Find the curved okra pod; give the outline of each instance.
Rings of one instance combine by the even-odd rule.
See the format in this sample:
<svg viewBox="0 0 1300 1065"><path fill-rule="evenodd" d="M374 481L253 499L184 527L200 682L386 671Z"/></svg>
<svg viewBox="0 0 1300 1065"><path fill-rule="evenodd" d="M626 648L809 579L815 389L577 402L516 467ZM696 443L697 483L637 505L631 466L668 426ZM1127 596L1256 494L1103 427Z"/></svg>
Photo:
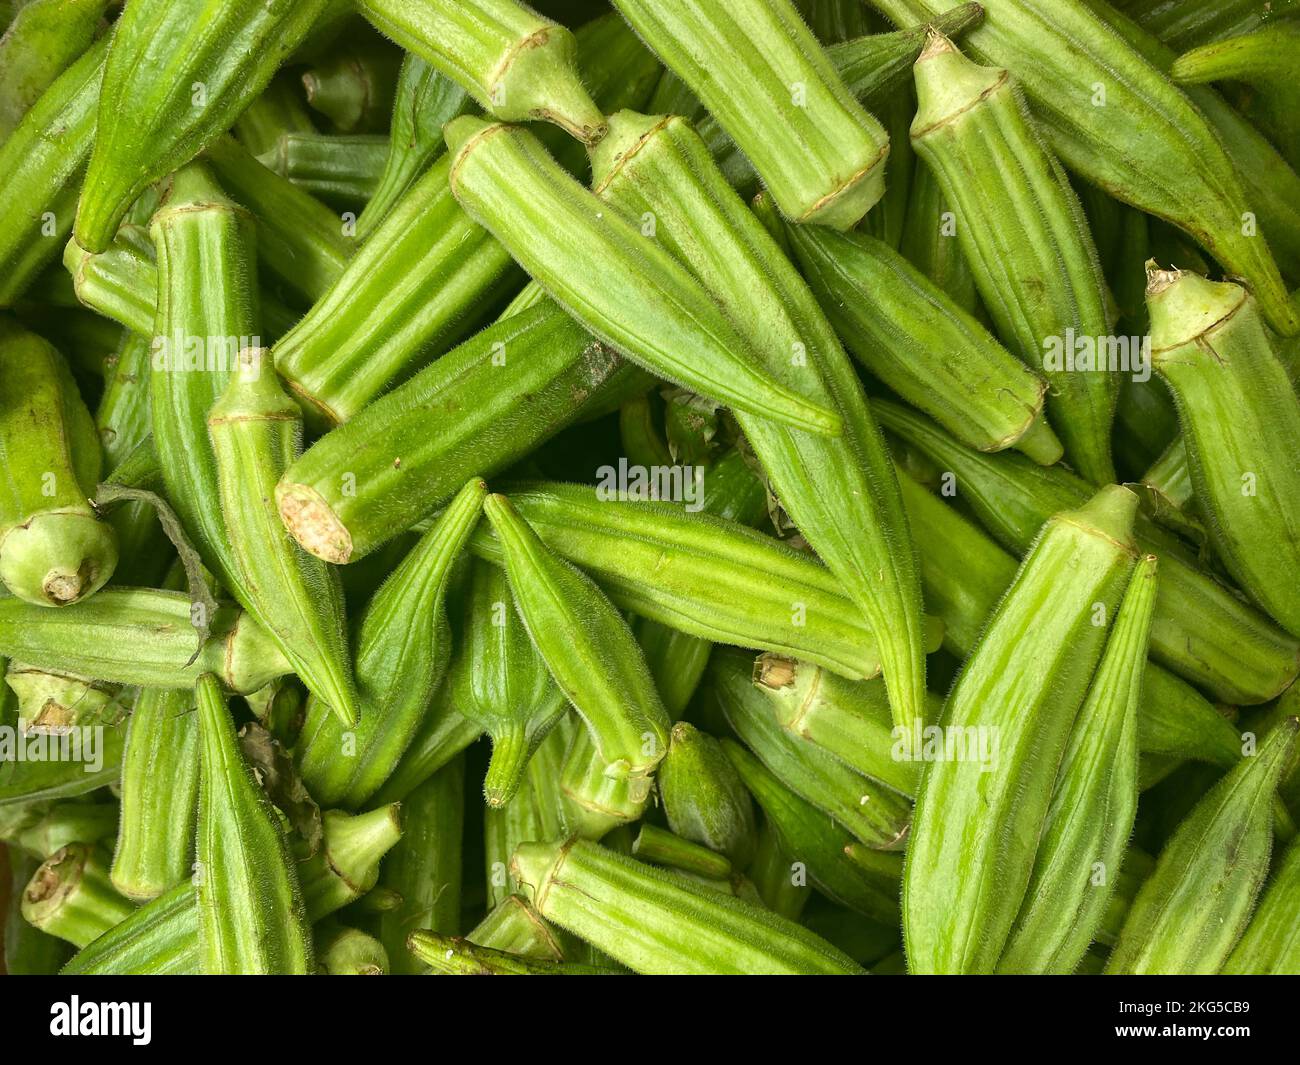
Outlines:
<svg viewBox="0 0 1300 1065"><path fill-rule="evenodd" d="M450 163L449 185L460 204L493 234L550 295L596 335L654 373L719 402L811 431L837 435L841 429L840 416L773 375L748 340L742 337L688 270L667 252L647 239L620 214L601 210L600 201L569 175L528 131L462 115L446 126ZM576 269L572 256L576 248L602 259L600 283L588 272ZM564 232L562 242L544 234ZM546 219L546 229L537 228L538 219Z"/></svg>
<svg viewBox="0 0 1300 1065"><path fill-rule="evenodd" d="M4 492L0 499L0 578L12 593L31 603L57 608L90 597L111 578L118 560L118 544L112 526L100 520L88 499L98 480L102 458L97 432L66 363L49 343L8 320L0 319L0 379L4 380L5 398L0 401L0 457L5 467Z"/></svg>
<svg viewBox="0 0 1300 1065"><path fill-rule="evenodd" d="M674 833L727 856L737 868L743 869L748 866L756 848L757 832L752 804L741 780L716 739L686 722L677 722L671 731L669 749L657 775L659 797L668 823Z"/></svg>
<svg viewBox="0 0 1300 1065"><path fill-rule="evenodd" d="M326 702L314 694L308 701L306 721L296 748L297 766L306 786L318 802L356 809L366 803L393 771L424 718L445 675L451 655L451 636L444 605L451 574L464 544L479 518L487 486L475 478L463 488L431 530L422 537L369 601L353 639L360 719L349 726L339 722Z"/></svg>
<svg viewBox="0 0 1300 1065"><path fill-rule="evenodd" d="M1257 975L1294 974L1300 970L1300 842L1293 841L1277 866L1250 923L1221 970L1225 974Z"/></svg>
<svg viewBox="0 0 1300 1065"><path fill-rule="evenodd" d="M158 300L158 275L153 244L148 231L139 226L123 224L110 247L101 253L91 254L70 238L64 248L63 263L71 277L77 299L88 308L119 323L138 336L151 337L154 331Z"/></svg>
<svg viewBox="0 0 1300 1065"><path fill-rule="evenodd" d="M637 972L649 974L742 973L799 974L857 974L862 970L841 952L787 919L678 875L650 867L585 840L573 839L566 842L526 842L517 849L511 864L527 898L544 918L570 930Z"/></svg>
<svg viewBox="0 0 1300 1065"><path fill-rule="evenodd" d="M667 752L669 721L640 650L625 621L593 581L574 566L554 555L504 496L494 495L485 500L484 510L501 544L514 602L531 638L565 696L572 702L586 723L607 777L647 779Z"/></svg>
<svg viewBox="0 0 1300 1065"><path fill-rule="evenodd" d="M910 971L921 973L976 973L993 971L1015 920L1033 868L1037 840L1047 815L1057 769L1136 558L1130 534L1138 498L1126 489L1110 485L1080 509L1055 515L1046 525L958 677L946 704L939 754L922 777L906 863L903 900L904 933Z"/></svg>
<svg viewBox="0 0 1300 1065"><path fill-rule="evenodd" d="M918 581L891 465L852 365L809 289L768 231L731 191L686 121L621 114L611 119L612 133L592 157L600 194L631 218L653 220L654 239L690 268L767 361L765 367L840 414L843 436L833 438L802 432L738 410L737 417L786 511L881 637L878 645L896 718L905 722L922 715L925 667ZM768 205L772 229L780 226Z"/></svg>
<svg viewBox="0 0 1300 1065"><path fill-rule="evenodd" d="M51 856L36 870L23 892L22 913L27 922L44 932L72 943L79 948L84 947L128 917L134 909L134 905L115 891L108 878L108 856L101 846L89 843L70 843Z"/></svg>
<svg viewBox="0 0 1300 1065"><path fill-rule="evenodd" d="M1138 795L1138 718L1148 639L1155 598L1157 571L1155 556L1146 556L1137 564L1111 630L1105 650L1066 745L1026 894L997 968L1002 972L1071 973L1079 963L1103 920L1111 893L1115 888L1136 811Z"/></svg>
<svg viewBox="0 0 1300 1065"><path fill-rule="evenodd" d="M789 0L744 0L726 7L677 2L652 4L643 0L616 0L615 6L667 65L694 91L763 178L783 214L794 222L810 222L850 230L882 196L889 143L885 129L857 103L832 63Z"/></svg>
<svg viewBox="0 0 1300 1065"><path fill-rule="evenodd" d="M457 653L448 678L453 702L462 715L480 724L492 739L492 753L483 787L488 807L500 807L509 802L519 785L527 765L540 743L570 706L555 683L512 602L510 588L503 569L477 559L471 566Z"/></svg>
<svg viewBox="0 0 1300 1065"><path fill-rule="evenodd" d="M206 974L306 974L314 970L312 946L299 878L277 813L240 752L227 706L216 677L204 673L196 687L201 757L195 885L201 970Z"/></svg>
<svg viewBox="0 0 1300 1065"><path fill-rule="evenodd" d="M1049 382L1048 413L1070 460L1086 479L1101 485L1115 480L1109 440L1120 368L1098 365L1098 354L1111 331L1097 253L1076 196L1057 161L1044 148L1006 70L978 66L965 58L943 37L935 35L915 66L919 106L912 128L912 141L956 214L957 235L979 291L1000 334L1027 365L1042 372ZM1075 362L1079 340L1092 346L1092 359Z"/></svg>
<svg viewBox="0 0 1300 1065"><path fill-rule="evenodd" d="M117 21L105 65L94 146L77 215L76 238L91 253L108 247L124 214L147 185L189 162L217 135L228 128L258 94L328 6L329 0L236 0L213 10L202 0L135 0Z"/></svg>
<svg viewBox="0 0 1300 1065"><path fill-rule="evenodd" d="M237 369L223 395L209 411L208 426L216 462L217 486L228 538L230 560L246 605L280 647L308 688L349 727L357 722L357 694L350 656L341 586L336 571L286 537L274 500L275 482L301 451L300 411L282 388L263 349L241 349Z"/></svg>
<svg viewBox="0 0 1300 1065"><path fill-rule="evenodd" d="M1131 906L1119 938L1106 967L1107 973L1212 974L1221 970L1247 926L1259 892L1267 876L1273 836L1272 796L1291 759L1300 723L1295 717L1283 720L1265 736L1256 754L1246 758L1205 795L1172 835Z"/></svg>
<svg viewBox="0 0 1300 1065"><path fill-rule="evenodd" d="M1300 402L1248 292L1236 284L1212 282L1189 272L1157 270L1152 263L1148 270L1152 357L1156 369L1169 385L1179 410L1192 483L1213 544L1235 580L1289 632L1300 637L1300 469L1292 449L1275 447L1273 440L1300 441Z"/></svg>

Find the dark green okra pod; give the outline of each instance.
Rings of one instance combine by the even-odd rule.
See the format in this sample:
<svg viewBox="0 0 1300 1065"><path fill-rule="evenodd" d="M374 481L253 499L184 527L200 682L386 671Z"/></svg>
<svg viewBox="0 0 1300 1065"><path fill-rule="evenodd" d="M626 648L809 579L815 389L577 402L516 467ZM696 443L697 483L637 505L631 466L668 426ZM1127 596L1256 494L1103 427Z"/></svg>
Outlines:
<svg viewBox="0 0 1300 1065"><path fill-rule="evenodd" d="M566 811L562 804L562 768L573 734L582 730L574 714L563 720L544 738L525 768L523 781L513 797L501 807L488 807L484 813L485 880L489 906L508 902L514 889L509 876L509 860L518 844L529 840L562 838L566 833L565 823ZM506 942L482 942L471 933L470 938L487 946L511 949Z"/></svg>
<svg viewBox="0 0 1300 1065"><path fill-rule="evenodd" d="M737 868L744 869L748 866L756 848L757 834L753 806L742 782L715 739L686 722L677 722L671 731L669 749L657 775L659 797L668 823L674 833L727 856Z"/></svg>
<svg viewBox="0 0 1300 1065"><path fill-rule="evenodd" d="M311 132L316 128L304 102L301 80L292 70L285 70L275 76L263 92L253 99L233 124L232 131L249 153L255 156L270 151L284 132Z"/></svg>
<svg viewBox="0 0 1300 1065"><path fill-rule="evenodd" d="M1293 841L1277 865L1255 913L1241 938L1221 970L1226 974L1253 975L1294 975L1300 971L1300 842Z"/></svg>
<svg viewBox="0 0 1300 1065"><path fill-rule="evenodd" d="M1251 32L1268 23L1270 19L1286 15L1296 10L1296 0L1222 0L1216 3L1205 3L1199 0L1123 0L1116 7L1167 45L1180 51Z"/></svg>
<svg viewBox="0 0 1300 1065"><path fill-rule="evenodd" d="M324 56L314 61L300 77L309 105L327 118L334 128L343 133L366 133L384 129L392 111L402 54L376 35L340 42Z"/></svg>

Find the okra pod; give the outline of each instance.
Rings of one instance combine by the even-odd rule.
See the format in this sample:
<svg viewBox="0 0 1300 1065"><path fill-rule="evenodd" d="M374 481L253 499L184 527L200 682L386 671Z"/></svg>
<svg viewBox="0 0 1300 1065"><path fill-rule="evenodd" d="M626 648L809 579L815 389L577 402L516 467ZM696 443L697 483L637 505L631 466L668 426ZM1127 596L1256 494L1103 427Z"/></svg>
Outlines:
<svg viewBox="0 0 1300 1065"><path fill-rule="evenodd" d="M911 973L988 973L996 966L1029 883L1037 841L1048 811L1056 771L1136 558L1130 534L1138 497L1120 486L1109 486L1078 510L1062 512L1048 521L961 672L945 706L944 727L932 745L936 758L922 777L904 875L903 924Z"/></svg>
<svg viewBox="0 0 1300 1065"><path fill-rule="evenodd" d="M1204 795L1166 843L1155 868L1136 896L1106 968L1107 973L1211 974L1220 972L1246 927L1267 874L1272 843L1272 801L1279 781L1291 760L1300 719L1287 718L1272 729L1253 756L1247 758Z"/></svg>
<svg viewBox="0 0 1300 1065"><path fill-rule="evenodd" d="M581 838L563 842L521 844L511 862L525 895L543 917L565 927L639 973L667 974L718 973L817 974L856 974L862 970L845 955L789 920L671 873L653 869Z"/></svg>
<svg viewBox="0 0 1300 1065"><path fill-rule="evenodd" d="M284 132L310 132L315 130L315 125L304 101L301 80L291 71L283 71L274 77L265 89L253 99L233 124L232 131L249 153L257 157L271 150Z"/></svg>
<svg viewBox="0 0 1300 1065"><path fill-rule="evenodd" d="M301 80L309 105L327 118L334 128L345 134L366 133L384 129L393 106L402 54L374 34L338 45L303 72Z"/></svg>
<svg viewBox="0 0 1300 1065"><path fill-rule="evenodd" d="M109 881L107 852L95 844L71 843L53 854L37 869L23 892L22 907L23 917L36 928L82 948L129 916L136 907L116 892Z"/></svg>
<svg viewBox="0 0 1300 1065"><path fill-rule="evenodd" d="M772 820L765 820L759 832L757 850L747 872L765 905L775 913L792 920L799 920L812 894L804 867L790 857L777 835Z"/></svg>
<svg viewBox="0 0 1300 1065"><path fill-rule="evenodd" d="M281 174L302 192L336 206L359 210L368 201L378 183L390 147L387 136L371 134L324 134L313 132L285 132L270 151L258 157L265 166Z"/></svg>
<svg viewBox="0 0 1300 1065"><path fill-rule="evenodd" d="M375 802L387 803L402 800L451 761L481 736L481 727L461 715L452 706L447 686L443 685L438 691L420 726L394 770L374 798Z"/></svg>
<svg viewBox="0 0 1300 1065"><path fill-rule="evenodd" d="M105 389L94 415L96 425L103 448L103 468L112 472L149 434L151 426L149 406L149 374L151 342L145 337L125 331L115 355L106 369Z"/></svg>
<svg viewBox="0 0 1300 1065"><path fill-rule="evenodd" d="M503 898L466 937L473 944L541 961L561 961L565 955L556 934L521 896L512 894Z"/></svg>
<svg viewBox="0 0 1300 1065"><path fill-rule="evenodd" d="M918 161L912 183L899 250L912 264L966 313L978 317L982 311L972 272L957 237L955 213L950 209L932 172L922 161Z"/></svg>
<svg viewBox="0 0 1300 1065"><path fill-rule="evenodd" d="M643 824L631 846L631 854L642 861L709 879L726 880L732 875L732 865L729 859L701 845L650 824Z"/></svg>
<svg viewBox="0 0 1300 1065"><path fill-rule="evenodd" d="M109 5L107 0L34 0L25 4L7 28L0 27L0 112L0 145L5 141L44 92L59 75L90 47L100 27L100 20Z"/></svg>
<svg viewBox="0 0 1300 1065"><path fill-rule="evenodd" d="M1224 974L1259 975L1294 975L1300 971L1300 842L1293 841L1278 864L1249 924L1221 970Z"/></svg>
<svg viewBox="0 0 1300 1065"><path fill-rule="evenodd" d="M18 696L18 727L21 732L61 735L76 729L104 723L116 723L124 717L124 710L119 702L120 690L116 685L106 684L84 677L39 669L14 661L9 664L4 680Z"/></svg>
<svg viewBox="0 0 1300 1065"><path fill-rule="evenodd" d="M668 752L659 770L657 780L659 796L667 822L674 833L728 857L736 868L743 869L748 866L756 848L757 832L752 804L741 779L716 739L686 722L679 722L672 727Z"/></svg>
<svg viewBox="0 0 1300 1065"><path fill-rule="evenodd" d="M335 925L315 932L315 949L323 975L386 975L389 970L389 962L386 950L378 939L362 931Z"/></svg>
<svg viewBox="0 0 1300 1065"><path fill-rule="evenodd" d="M489 906L508 903L514 888L509 875L509 859L518 844L529 840L562 838L566 834L565 823L567 813L562 797L562 775L565 757L574 733L583 732L573 716L568 716L547 735L525 767L523 782L512 799L502 806L485 808L484 816L485 883ZM470 938L485 945L505 949L512 949L507 942L483 942L470 933Z"/></svg>
<svg viewBox="0 0 1300 1065"><path fill-rule="evenodd" d="M67 803L58 803L34 823L17 833L14 842L30 854L42 860L53 855L64 847L74 843L87 844L103 843L110 847L117 831L119 815L116 806L111 803Z"/></svg>
<svg viewBox="0 0 1300 1065"><path fill-rule="evenodd" d="M1251 32L1269 23L1270 19L1287 15L1297 9L1296 0L1220 0L1214 4L1196 0L1123 0L1117 6L1129 18L1170 47L1180 51Z"/></svg>
<svg viewBox="0 0 1300 1065"><path fill-rule="evenodd" d="M557 839L567 834L597 841L619 828L631 824L643 816L651 796L651 782L649 776L612 776L590 732L583 724L574 729L557 781L565 831L551 836Z"/></svg>
<svg viewBox="0 0 1300 1065"><path fill-rule="evenodd" d="M408 937L408 948L420 960L431 966L433 972L444 975L608 975L614 971L583 964L530 958L506 951L478 945L470 939L441 935L432 931L417 930Z"/></svg>
<svg viewBox="0 0 1300 1065"><path fill-rule="evenodd" d="M21 897L24 889L38 865L36 861L11 850L7 854L7 861L0 861L0 874L6 878L8 893L4 916L3 935L3 962L6 975L54 976L70 956L71 948L69 944L34 927L22 915Z"/></svg>
<svg viewBox="0 0 1300 1065"><path fill-rule="evenodd" d="M16 733L0 742L0 806L41 801L86 794L117 781L121 762L125 723L119 723L86 732L79 730L64 736L38 736L26 738Z"/></svg>
<svg viewBox="0 0 1300 1065"><path fill-rule="evenodd" d="M379 876L381 859L397 845L404 833L404 822L399 804L393 803L354 815L335 810L326 810L322 817L323 839L315 852L304 857L300 843L293 848L308 921L315 922L353 902L376 886Z"/></svg>

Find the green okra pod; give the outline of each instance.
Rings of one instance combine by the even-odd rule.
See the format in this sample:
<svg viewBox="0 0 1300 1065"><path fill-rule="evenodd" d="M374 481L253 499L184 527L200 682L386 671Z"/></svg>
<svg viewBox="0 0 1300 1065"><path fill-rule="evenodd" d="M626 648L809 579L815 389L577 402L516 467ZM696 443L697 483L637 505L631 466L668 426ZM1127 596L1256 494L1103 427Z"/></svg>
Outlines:
<svg viewBox="0 0 1300 1065"><path fill-rule="evenodd" d="M601 975L614 974L617 970L610 970L579 963L530 958L506 951L478 945L470 939L441 935L432 931L417 930L408 937L408 948L418 958L431 966L433 972L444 975Z"/></svg>
<svg viewBox="0 0 1300 1065"><path fill-rule="evenodd" d="M1148 270L1153 363L1172 391L1179 410L1191 479L1211 540L1228 569L1244 590L1290 633L1300 636L1300 471L1293 452L1273 446L1272 440L1300 440L1300 402L1248 291L1231 282L1215 283L1186 271L1162 271L1151 265Z"/></svg>
<svg viewBox="0 0 1300 1065"><path fill-rule="evenodd" d="M388 137L375 134L324 134L313 132L285 132L270 151L258 157L265 166L281 174L301 191L333 205L358 210L368 201L378 183L389 148ZM348 212L355 220L355 210Z"/></svg>
<svg viewBox="0 0 1300 1065"><path fill-rule="evenodd" d="M752 803L739 776L715 738L686 722L678 722L671 730L669 748L657 776L659 798L667 821L673 832L728 857L737 868L743 869L749 865L757 845L757 831Z"/></svg>
<svg viewBox="0 0 1300 1065"><path fill-rule="evenodd" d="M147 185L189 162L236 118L261 91L325 9L330 0L237 0L212 11L203 1L135 0L117 21L105 65L95 140L78 209L76 238L89 252L103 251L111 241L124 214Z"/></svg>
<svg viewBox="0 0 1300 1065"><path fill-rule="evenodd" d="M539 839L558 839L566 835L566 810L562 796L564 760L574 733L582 730L572 715L559 723L542 741L525 768L523 781L513 797L501 807L486 807L484 814L485 883L489 906L508 903L514 888L509 875L509 859L519 843ZM471 933L470 938L487 946L512 949L507 942L482 942Z"/></svg>
<svg viewBox="0 0 1300 1065"><path fill-rule="evenodd" d="M857 103L832 63L789 0L747 0L724 7L678 2L652 4L641 0L616 0L615 6L671 70L690 86L763 178L783 214L794 222L813 222L839 229L851 229L882 196L889 139L883 127Z"/></svg>
<svg viewBox="0 0 1300 1065"><path fill-rule="evenodd" d="M84 795L116 782L121 764L125 724L121 722L87 730L79 729L61 736L37 735L25 736L9 725L13 732L0 738L0 806L28 803Z"/></svg>
<svg viewBox="0 0 1300 1065"><path fill-rule="evenodd" d="M35 872L23 892L22 907L23 917L36 928L82 948L128 917L135 906L116 892L108 879L108 856L101 846L85 843L71 843L50 856Z"/></svg>
<svg viewBox="0 0 1300 1065"><path fill-rule="evenodd" d="M481 107L504 121L540 120L553 123L586 144L598 140L605 132L602 113L587 93L575 65L577 46L572 32L513 0L360 0L360 11L381 31L461 85Z"/></svg>
<svg viewBox="0 0 1300 1065"><path fill-rule="evenodd" d="M520 895L505 896L465 937L476 945L509 952L536 960L562 961L564 957L563 947L556 934Z"/></svg>
<svg viewBox="0 0 1300 1065"><path fill-rule="evenodd" d="M533 642L564 695L572 702L588 727L606 775L615 778L647 779L667 751L669 721L643 656L623 618L590 578L551 552L504 496L492 495L484 503L484 511L501 544L514 603Z"/></svg>
<svg viewBox="0 0 1300 1065"><path fill-rule="evenodd" d="M232 131L249 153L257 157L271 150L284 132L313 132L315 126L304 100L301 80L289 69L276 75L262 92L253 99L233 124Z"/></svg>
<svg viewBox="0 0 1300 1065"><path fill-rule="evenodd" d="M359 720L349 725L340 723L327 703L314 694L308 702L305 724L296 749L297 766L316 801L355 809L366 803L393 771L423 720L445 675L451 655L451 635L444 604L452 572L464 544L479 518L487 487L476 478L467 483L435 525L407 555L371 599L359 621L354 638Z"/></svg>
<svg viewBox="0 0 1300 1065"><path fill-rule="evenodd" d="M976 316L982 311L973 275L957 238L955 214L944 199L941 188L929 168L919 160L913 177L899 250L919 270L965 312Z"/></svg>
<svg viewBox="0 0 1300 1065"><path fill-rule="evenodd" d="M119 700L122 694L117 685L101 683L85 677L37 669L11 660L4 680L18 696L18 728L25 733L42 733L60 735L77 728L120 721L126 711Z"/></svg>
<svg viewBox="0 0 1300 1065"><path fill-rule="evenodd" d="M640 973L685 974L698 973L855 974L861 971L848 957L796 924L769 912L669 872L654 869L583 839L521 844L511 863L527 897L541 915L578 935Z"/></svg>
<svg viewBox="0 0 1300 1065"><path fill-rule="evenodd" d="M311 64L301 77L308 104L327 119L341 133L366 133L384 129L392 111L402 54L375 35L341 43Z"/></svg>
<svg viewBox="0 0 1300 1065"><path fill-rule="evenodd" d="M34 823L21 830L14 841L30 854L42 860L49 857L67 845L75 843L92 844L101 842L111 845L118 826L119 812L113 803L80 803L67 802L57 804Z"/></svg>
<svg viewBox="0 0 1300 1065"><path fill-rule="evenodd" d="M730 406L816 432L837 435L841 428L839 415L774 376L688 270L667 252L648 240L622 215L602 210L599 200L562 169L533 135L524 130L461 115L445 128L451 161L450 186L460 205L495 235L523 267L531 273L554 298L596 335L654 373ZM571 253L580 246L584 255L598 255L604 265L599 279L576 268ZM565 241L547 240L546 232L564 231ZM536 228L545 219L546 231Z"/></svg>
<svg viewBox="0 0 1300 1065"><path fill-rule="evenodd" d="M1068 973L1076 968L1101 924L1118 878L1136 811L1138 796L1138 711L1157 581L1157 559L1147 555L1136 565L1099 664L1066 745L1024 901L997 966L1001 972Z"/></svg>
<svg viewBox="0 0 1300 1065"><path fill-rule="evenodd" d="M305 845L296 841L293 850L308 920L313 923L353 902L377 886L381 859L397 845L404 833L404 821L399 803L392 803L355 815L328 809L322 816L322 840L317 850L304 856Z"/></svg>
<svg viewBox="0 0 1300 1065"><path fill-rule="evenodd" d="M922 777L904 875L903 924L910 971L921 973L976 973L993 971L1015 920L1033 869L1036 843L1048 811L1057 769L1136 557L1130 534L1138 497L1120 486L1109 486L1078 510L1062 512L1048 521L961 672L947 702L933 760Z"/></svg>
<svg viewBox="0 0 1300 1065"><path fill-rule="evenodd" d="M1224 974L1257 975L1294 975L1300 971L1300 843L1293 841L1277 865L1249 924L1221 970Z"/></svg>
<svg viewBox="0 0 1300 1065"><path fill-rule="evenodd" d="M564 831L549 837L557 839L570 834L593 840L601 839L620 827L636 821L643 816L652 794L649 776L611 776L594 739L584 724L574 729L558 777Z"/></svg>
<svg viewBox="0 0 1300 1065"><path fill-rule="evenodd" d="M71 947L67 943L34 927L23 917L21 901L23 891L38 865L36 860L10 850L7 855L7 862L0 860L0 872L7 880L5 887L8 891L3 928L3 962L6 975L55 975L70 956Z"/></svg>
<svg viewBox="0 0 1300 1065"><path fill-rule="evenodd" d="M765 905L775 913L792 920L799 920L812 894L804 867L790 857L777 835L773 821L766 819L760 829L755 857L746 871Z"/></svg>
<svg viewBox="0 0 1300 1065"><path fill-rule="evenodd" d="M195 888L201 970L207 974L307 974L314 968L312 946L300 882L278 815L239 749L233 724L217 678L205 673L196 685L201 758Z"/></svg>
<svg viewBox="0 0 1300 1065"><path fill-rule="evenodd" d="M725 880L730 878L733 868L729 859L701 845L650 824L642 824L632 844L631 855L643 861L714 880Z"/></svg>
<svg viewBox="0 0 1300 1065"><path fill-rule="evenodd" d="M1296 0L1221 0L1215 3L1206 3L1201 0L1124 0L1116 6L1129 18L1170 47L1180 51L1254 31L1267 24L1272 18L1284 16L1297 9Z"/></svg>
<svg viewBox="0 0 1300 1065"><path fill-rule="evenodd" d="M457 712L451 703L447 686L443 685L436 694L433 702L398 764L374 798L375 802L392 802L402 800L482 736L481 727Z"/></svg>
<svg viewBox="0 0 1300 1065"><path fill-rule="evenodd" d="M125 330L117 351L106 368L105 390L93 415L103 449L103 469L112 472L150 434L151 422L149 403L149 371L152 348L151 340Z"/></svg>
<svg viewBox="0 0 1300 1065"><path fill-rule="evenodd" d="M1244 760L1202 797L1165 845L1154 870L1135 897L1106 969L1107 973L1210 974L1220 972L1246 928L1268 871L1273 834L1272 800L1280 778L1290 762L1300 721L1292 716L1279 723L1264 737L1256 754Z"/></svg>
<svg viewBox="0 0 1300 1065"><path fill-rule="evenodd" d="M334 925L315 932L315 949L322 972L327 975L386 975L389 970L389 962L386 950L378 939L360 930Z"/></svg>

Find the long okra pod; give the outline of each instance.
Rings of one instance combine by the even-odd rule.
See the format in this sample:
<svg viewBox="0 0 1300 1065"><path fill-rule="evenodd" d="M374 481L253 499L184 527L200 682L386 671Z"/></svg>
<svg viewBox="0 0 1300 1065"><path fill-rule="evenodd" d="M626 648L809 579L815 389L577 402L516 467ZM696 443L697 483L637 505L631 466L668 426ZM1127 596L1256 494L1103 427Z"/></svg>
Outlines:
<svg viewBox="0 0 1300 1065"><path fill-rule="evenodd" d="M415 956L431 966L431 971L443 975L612 975L618 971L579 963L525 957L512 952L481 946L467 938L452 937L419 929L408 938L408 947Z"/></svg>
<svg viewBox="0 0 1300 1065"><path fill-rule="evenodd" d="M1221 970L1227 974L1279 975L1300 973L1300 843L1293 841L1277 865L1253 918Z"/></svg>
<svg viewBox="0 0 1300 1065"><path fill-rule="evenodd" d="M33 0L25 4L8 28L0 28L0 113L0 145L12 133L27 112L56 78L92 45L109 0Z"/></svg>
<svg viewBox="0 0 1300 1065"><path fill-rule="evenodd" d="M1095 667L1102 654L1111 617L1128 582L1136 554L1130 535L1138 498L1126 489L1111 485L1078 510L1061 513L1048 522L958 678L945 708L945 757L933 762L923 776L906 861L903 901L904 931L910 971L924 973L992 972L1010 932L1032 872L1036 843L1048 810L1057 767Z"/></svg>
<svg viewBox="0 0 1300 1065"><path fill-rule="evenodd" d="M1270 19L1288 14L1296 10L1296 0L1223 0L1210 4L1198 0L1123 0L1116 7L1169 47L1180 51L1251 32L1268 23Z"/></svg>

